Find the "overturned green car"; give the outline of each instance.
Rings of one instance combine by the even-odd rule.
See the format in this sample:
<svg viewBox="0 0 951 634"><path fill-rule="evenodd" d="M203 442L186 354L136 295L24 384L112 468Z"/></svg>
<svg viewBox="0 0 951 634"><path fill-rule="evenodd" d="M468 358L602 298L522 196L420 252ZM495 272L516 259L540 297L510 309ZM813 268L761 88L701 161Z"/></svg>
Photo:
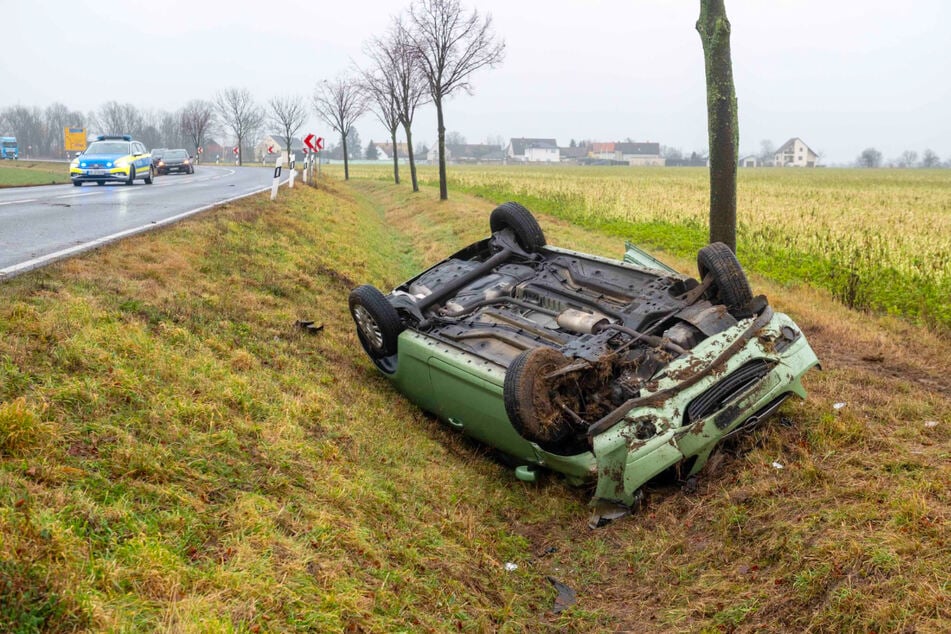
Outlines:
<svg viewBox="0 0 951 634"><path fill-rule="evenodd" d="M800 378L819 361L797 326L785 315L773 311L763 296L753 296L748 281L731 250L720 242L706 246L698 252L699 280L680 274L629 243L623 263L549 246L533 214L512 201L498 206L489 217L491 236L467 247L385 294L366 284L353 290L348 301L359 340L372 361L409 399L453 427L511 456L519 478L533 480L537 466L560 472L573 484L594 483L595 524L621 514L638 500L643 484L673 466L685 478L701 469L719 441L764 421L791 395L806 396Z"/></svg>

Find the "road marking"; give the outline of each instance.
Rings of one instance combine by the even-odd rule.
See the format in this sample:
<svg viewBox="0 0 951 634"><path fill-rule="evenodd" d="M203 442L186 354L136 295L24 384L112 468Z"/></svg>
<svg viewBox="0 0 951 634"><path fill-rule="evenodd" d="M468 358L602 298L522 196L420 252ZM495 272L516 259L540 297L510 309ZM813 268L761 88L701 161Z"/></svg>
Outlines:
<svg viewBox="0 0 951 634"><path fill-rule="evenodd" d="M270 190L269 186L217 201L158 221L154 221L144 225L116 233L46 255L35 258L4 268L0 269L0 281L70 256L108 244L127 237L179 221L190 216L239 199Z"/></svg>
<svg viewBox="0 0 951 634"><path fill-rule="evenodd" d="M33 202L37 200L37 199L33 198L35 199L26 199L3 202L0 202L0 206L21 203Z"/></svg>

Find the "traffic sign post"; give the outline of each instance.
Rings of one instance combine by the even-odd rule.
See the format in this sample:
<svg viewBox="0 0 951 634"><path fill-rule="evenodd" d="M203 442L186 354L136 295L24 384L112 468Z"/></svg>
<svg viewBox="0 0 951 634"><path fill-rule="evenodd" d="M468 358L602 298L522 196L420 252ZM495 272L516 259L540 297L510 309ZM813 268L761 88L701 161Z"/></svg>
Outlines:
<svg viewBox="0 0 951 634"><path fill-rule="evenodd" d="M233 152L235 159L235 165L238 165L240 160L239 157L239 149L238 145L233 147Z"/></svg>
<svg viewBox="0 0 951 634"><path fill-rule="evenodd" d="M279 181L281 173L281 169L283 162L283 156L278 156L275 164L274 175L272 183L271 196L271 201L276 200L279 185Z"/></svg>

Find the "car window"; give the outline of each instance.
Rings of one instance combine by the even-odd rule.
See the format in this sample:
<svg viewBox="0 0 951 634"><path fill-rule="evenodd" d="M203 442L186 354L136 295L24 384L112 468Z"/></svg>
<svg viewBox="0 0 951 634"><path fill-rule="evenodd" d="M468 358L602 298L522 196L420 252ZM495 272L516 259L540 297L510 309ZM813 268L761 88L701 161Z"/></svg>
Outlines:
<svg viewBox="0 0 951 634"><path fill-rule="evenodd" d="M188 157L187 151L181 150L171 150L165 153L165 157L171 159L183 159Z"/></svg>
<svg viewBox="0 0 951 634"><path fill-rule="evenodd" d="M120 154L124 155L130 153L130 143L119 141L103 141L90 144L86 151L87 154Z"/></svg>

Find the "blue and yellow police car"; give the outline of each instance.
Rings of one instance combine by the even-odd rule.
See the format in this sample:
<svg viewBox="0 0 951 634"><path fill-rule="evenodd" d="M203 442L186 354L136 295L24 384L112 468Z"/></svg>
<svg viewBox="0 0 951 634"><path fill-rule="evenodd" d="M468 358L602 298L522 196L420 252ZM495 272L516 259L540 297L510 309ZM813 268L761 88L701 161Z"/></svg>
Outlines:
<svg viewBox="0 0 951 634"><path fill-rule="evenodd" d="M147 185L153 183L154 172L150 155L142 143L134 140L130 135L100 135L89 147L70 163L70 177L74 186L80 186L85 182L95 182L100 185L110 181L121 182L131 186L136 179L143 179Z"/></svg>

